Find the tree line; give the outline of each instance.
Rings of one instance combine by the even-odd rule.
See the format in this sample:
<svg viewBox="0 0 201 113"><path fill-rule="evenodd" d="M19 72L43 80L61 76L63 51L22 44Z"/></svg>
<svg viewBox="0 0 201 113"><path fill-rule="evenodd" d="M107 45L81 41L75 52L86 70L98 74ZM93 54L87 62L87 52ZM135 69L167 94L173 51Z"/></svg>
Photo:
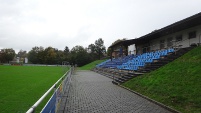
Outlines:
<svg viewBox="0 0 201 113"><path fill-rule="evenodd" d="M67 61L71 64L77 64L78 66L82 66L92 61L105 57L106 53L106 49L104 45L104 40L103 42L102 38L97 39L94 44L90 44L89 46L84 48L83 46L78 45L74 47L70 50L67 45L64 49L65 50L58 50L57 48L51 47L47 47L45 48L41 46L38 47L38 46L33 47L28 53L26 51L20 50L17 55L15 52L13 49L2 49L0 55L0 59L1 63L8 63L17 57L21 60L23 61L25 57L27 57L30 63L35 64L50 64L48 65L55 64L62 64L63 61Z"/></svg>

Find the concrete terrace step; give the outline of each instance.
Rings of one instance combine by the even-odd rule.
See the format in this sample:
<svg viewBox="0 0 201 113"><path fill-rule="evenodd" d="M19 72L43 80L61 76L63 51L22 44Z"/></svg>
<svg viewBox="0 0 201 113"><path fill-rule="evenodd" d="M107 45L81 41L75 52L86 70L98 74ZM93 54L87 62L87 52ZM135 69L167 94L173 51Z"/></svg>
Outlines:
<svg viewBox="0 0 201 113"><path fill-rule="evenodd" d="M195 47L190 47L188 48L183 48L176 51L165 56L160 58L160 59L153 61L155 62L150 63L134 72L129 72L128 70L128 72L123 70L121 71L109 69L107 70L102 69L103 73L106 73L111 76L115 76L115 83L116 83L120 84L125 82L137 76L143 75L144 73L148 73L157 69L169 63L170 62L171 62L180 57L186 53L190 50L194 48Z"/></svg>
<svg viewBox="0 0 201 113"><path fill-rule="evenodd" d="M162 66L163 65L148 65L143 68L158 68Z"/></svg>
<svg viewBox="0 0 201 113"><path fill-rule="evenodd" d="M147 67L142 69L143 70L152 70L150 71L155 70L161 67Z"/></svg>
<svg viewBox="0 0 201 113"><path fill-rule="evenodd" d="M116 81L112 81L113 84L117 85L121 84L120 83Z"/></svg>
<svg viewBox="0 0 201 113"><path fill-rule="evenodd" d="M117 84L121 84L133 78L144 74L142 73L127 73L127 74L119 77L115 77L113 80L113 83L115 84L119 83ZM125 74L125 73L124 72L124 74Z"/></svg>
<svg viewBox="0 0 201 113"><path fill-rule="evenodd" d="M118 79L125 82L126 81L131 80L123 77L121 77L119 78Z"/></svg>
<svg viewBox="0 0 201 113"><path fill-rule="evenodd" d="M112 81L115 81L119 83L120 84L124 83L125 81L119 79L115 79Z"/></svg>
<svg viewBox="0 0 201 113"><path fill-rule="evenodd" d="M121 77L128 79L132 79L134 77L130 76L128 76L126 75Z"/></svg>
<svg viewBox="0 0 201 113"><path fill-rule="evenodd" d="M137 72L148 73L152 70L137 70Z"/></svg>

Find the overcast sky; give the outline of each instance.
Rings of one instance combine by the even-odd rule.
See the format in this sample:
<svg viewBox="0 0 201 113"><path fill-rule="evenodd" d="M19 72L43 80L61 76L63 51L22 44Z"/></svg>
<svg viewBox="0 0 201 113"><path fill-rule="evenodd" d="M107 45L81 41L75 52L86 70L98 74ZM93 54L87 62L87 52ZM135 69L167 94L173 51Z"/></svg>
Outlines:
<svg viewBox="0 0 201 113"><path fill-rule="evenodd" d="M159 29L178 21L198 13L201 12L201 0L0 0L0 49L5 48L13 48L17 53L20 49L24 50L29 51L35 46L41 46L45 47L51 46L60 50L64 50L64 47L67 46L71 49L73 46L79 45L86 47L90 44L95 42L98 38L102 38L106 47L110 46L115 40L124 38L131 39L135 38L140 37L151 32L156 29Z"/></svg>

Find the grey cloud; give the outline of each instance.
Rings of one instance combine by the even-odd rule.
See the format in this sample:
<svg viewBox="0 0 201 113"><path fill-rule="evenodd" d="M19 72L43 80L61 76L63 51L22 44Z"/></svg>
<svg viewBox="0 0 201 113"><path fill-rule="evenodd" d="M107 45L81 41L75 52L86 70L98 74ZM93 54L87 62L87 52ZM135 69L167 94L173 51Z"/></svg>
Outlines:
<svg viewBox="0 0 201 113"><path fill-rule="evenodd" d="M109 0L93 1L87 0L82 4L76 4L80 1L73 1L55 1L57 5L54 5L54 1L50 1L52 5L46 7L44 0L0 0L0 48L14 48L16 51L21 49L29 51L32 47L37 46L41 46L46 47L51 46L59 49L63 49L67 45L70 49L75 46L80 45L86 47L90 44L95 42L99 38L103 38L106 47L110 46L111 43L118 39L126 38L130 39L142 36L156 29L159 29L180 20L197 13L201 11L201 6L200 8L201 1L177 0L178 1L172 0L164 1L158 0L152 1L138 0ZM72 9L66 8L69 3L77 6L72 6L71 5ZM59 7L60 3L62 3L62 8ZM50 10L45 8L50 8L52 12L48 12ZM54 15L59 13L58 17ZM81 25L76 25L79 23ZM60 10L56 9L60 8ZM65 16L63 20L63 16Z"/></svg>

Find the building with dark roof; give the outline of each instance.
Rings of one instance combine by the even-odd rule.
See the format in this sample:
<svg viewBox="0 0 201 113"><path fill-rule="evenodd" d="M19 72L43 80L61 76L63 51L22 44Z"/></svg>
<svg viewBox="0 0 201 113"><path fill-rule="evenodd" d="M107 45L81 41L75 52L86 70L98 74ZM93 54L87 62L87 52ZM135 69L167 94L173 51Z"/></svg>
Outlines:
<svg viewBox="0 0 201 113"><path fill-rule="evenodd" d="M185 19L179 21L167 26L160 29L154 31L138 38L129 40L122 41L113 45L110 46L113 52L115 47L115 49L121 46L125 47L123 48L128 48L128 46L133 45L135 45L136 50L132 50L136 52L133 54L139 54L147 52L165 49L170 48L183 48L191 46L200 45L201 41L201 12ZM126 55L130 52L125 52L125 56Z"/></svg>

